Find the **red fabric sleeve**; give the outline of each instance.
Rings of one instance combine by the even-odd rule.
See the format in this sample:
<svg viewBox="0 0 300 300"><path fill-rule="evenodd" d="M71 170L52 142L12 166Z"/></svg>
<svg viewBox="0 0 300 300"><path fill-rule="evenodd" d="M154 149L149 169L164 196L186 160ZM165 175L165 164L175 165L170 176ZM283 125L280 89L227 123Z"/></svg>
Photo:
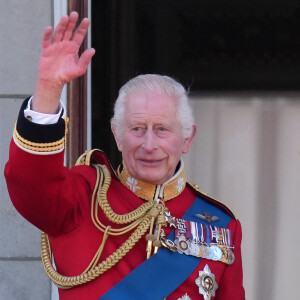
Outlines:
<svg viewBox="0 0 300 300"><path fill-rule="evenodd" d="M91 191L95 182L96 174L95 170L91 167L83 166L76 167L71 170L63 166L63 162L64 156L63 152L57 154L43 155L37 155L22 150L12 141L11 143L9 160L5 168L5 175L10 196L14 205L22 216L37 227L51 236L57 236L71 231L78 227L85 218L90 216L88 199L90 199ZM92 182L87 182L87 177ZM84 176L87 172L89 176Z"/></svg>

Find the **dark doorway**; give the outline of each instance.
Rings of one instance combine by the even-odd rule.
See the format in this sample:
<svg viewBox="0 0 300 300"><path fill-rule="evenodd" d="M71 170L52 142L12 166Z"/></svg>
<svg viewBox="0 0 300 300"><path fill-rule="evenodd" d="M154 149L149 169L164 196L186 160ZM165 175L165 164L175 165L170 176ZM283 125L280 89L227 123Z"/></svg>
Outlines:
<svg viewBox="0 0 300 300"><path fill-rule="evenodd" d="M108 154L115 166L120 160L110 130L109 121L111 117L113 104L120 86L129 79L141 73L153 73L166 74L177 79L193 92L213 91L300 90L300 4L298 0L229 1L169 0L93 0L92 5L92 46L96 48L96 55L93 59L92 70L92 115L93 129L92 140L93 146L103 149Z"/></svg>

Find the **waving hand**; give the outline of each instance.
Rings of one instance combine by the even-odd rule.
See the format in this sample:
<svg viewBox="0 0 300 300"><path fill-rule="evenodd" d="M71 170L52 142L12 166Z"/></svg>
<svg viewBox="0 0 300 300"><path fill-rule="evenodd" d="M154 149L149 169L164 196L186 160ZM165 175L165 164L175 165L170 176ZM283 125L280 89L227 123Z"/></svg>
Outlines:
<svg viewBox="0 0 300 300"><path fill-rule="evenodd" d="M55 113L59 105L60 95L65 84L74 79L81 76L85 73L95 51L94 49L87 49L79 56L79 49L86 35L90 21L85 17L75 31L78 15L76 12L72 12L69 16L63 16L54 31L54 33L52 27L48 27L45 31L42 42L42 50L39 63L38 79L33 99L32 106L33 109L44 113Z"/></svg>

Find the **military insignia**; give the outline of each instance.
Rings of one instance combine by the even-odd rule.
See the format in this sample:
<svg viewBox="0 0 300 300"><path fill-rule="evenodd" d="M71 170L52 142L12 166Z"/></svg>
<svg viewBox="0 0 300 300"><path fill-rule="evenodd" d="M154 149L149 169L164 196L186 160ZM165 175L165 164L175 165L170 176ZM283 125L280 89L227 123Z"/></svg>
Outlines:
<svg viewBox="0 0 300 300"><path fill-rule="evenodd" d="M126 183L129 187L130 190L135 193L136 191L141 189L140 185L139 187L138 185L138 181L135 179L131 177L128 177Z"/></svg>
<svg viewBox="0 0 300 300"><path fill-rule="evenodd" d="M182 296L183 297L176 299L179 300L193 300L188 296L187 292L186 294Z"/></svg>
<svg viewBox="0 0 300 300"><path fill-rule="evenodd" d="M185 234L187 232L188 226L189 221L187 221L183 219L175 219L176 223L176 230L177 230L179 234Z"/></svg>
<svg viewBox="0 0 300 300"><path fill-rule="evenodd" d="M226 247L220 247L222 254L222 256L220 260L222 262L230 265L233 264L233 263L235 259L234 253L228 248Z"/></svg>
<svg viewBox="0 0 300 300"><path fill-rule="evenodd" d="M181 235L177 238L176 238L174 242L177 247L177 251L181 254L191 255L190 254L190 249L191 245L190 241L187 241L186 237L183 235Z"/></svg>
<svg viewBox="0 0 300 300"><path fill-rule="evenodd" d="M212 296L213 297L215 296L215 292L218 287L218 285L215 279L215 278L207 264L205 266L203 271L199 271L199 276L195 281L195 282L199 288L199 293L203 295L204 299L205 300L210 300Z"/></svg>
<svg viewBox="0 0 300 300"><path fill-rule="evenodd" d="M165 238L166 237L160 239L162 245L172 251L178 253L216 261L220 261L227 264L232 264L235 259L234 254L231 249L234 249L233 240L233 235L231 230L226 228L222 228L202 223L172 217L168 211L164 213L165 221L169 223L170 226L175 227L175 238L174 242Z"/></svg>
<svg viewBox="0 0 300 300"><path fill-rule="evenodd" d="M215 216L211 216L209 213L204 211L204 213L203 211L204 215L200 214L196 214L195 217L201 220L205 221L209 223L214 222L219 220L219 217Z"/></svg>
<svg viewBox="0 0 300 300"><path fill-rule="evenodd" d="M178 192L181 192L182 191L185 184L185 181L183 177L180 177L177 182L176 189L177 187Z"/></svg>
<svg viewBox="0 0 300 300"><path fill-rule="evenodd" d="M169 211L167 209L164 213L165 220L169 225L171 227L176 227L175 224L175 217L172 217Z"/></svg>

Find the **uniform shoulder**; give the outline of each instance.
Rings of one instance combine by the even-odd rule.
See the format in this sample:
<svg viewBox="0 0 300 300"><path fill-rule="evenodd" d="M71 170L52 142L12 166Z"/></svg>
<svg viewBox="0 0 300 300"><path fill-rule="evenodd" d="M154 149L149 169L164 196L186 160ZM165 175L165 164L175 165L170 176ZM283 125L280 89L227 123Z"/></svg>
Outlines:
<svg viewBox="0 0 300 300"><path fill-rule="evenodd" d="M235 221L236 219L236 218L234 214L230 208L223 203L216 199L210 196L206 193L199 189L199 186L195 184L188 182L188 185L195 191L197 195L204 199L208 202L218 207L222 210L229 214Z"/></svg>
<svg viewBox="0 0 300 300"><path fill-rule="evenodd" d="M93 167L95 164L106 165L112 174L117 178L117 176L107 156L102 150L98 149L94 149L90 150L86 150L77 160L75 165L77 166L80 165L84 165Z"/></svg>

